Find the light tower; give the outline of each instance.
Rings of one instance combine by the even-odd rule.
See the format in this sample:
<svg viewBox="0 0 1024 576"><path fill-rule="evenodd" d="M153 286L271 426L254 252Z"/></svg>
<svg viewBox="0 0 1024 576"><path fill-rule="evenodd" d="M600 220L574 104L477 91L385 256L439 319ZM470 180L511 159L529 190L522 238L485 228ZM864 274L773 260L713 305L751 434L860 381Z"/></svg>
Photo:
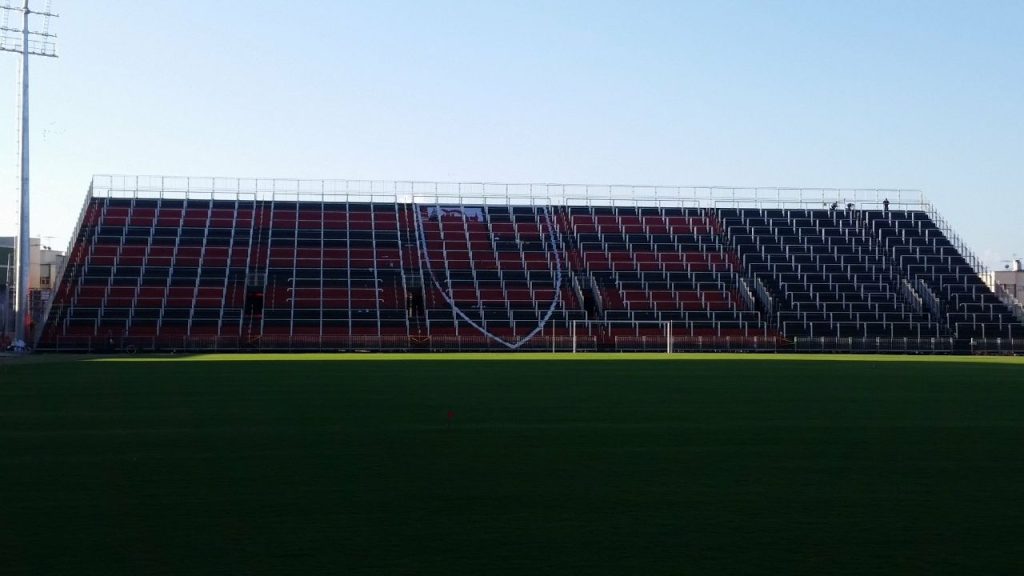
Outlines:
<svg viewBox="0 0 1024 576"><path fill-rule="evenodd" d="M30 232L29 123L29 55L56 57L55 35L49 33L49 21L57 15L51 12L49 0L42 11L31 11L30 0L24 0L21 8L9 6L9 0L0 5L3 15L0 31L0 50L21 54L20 93L20 126L19 131L20 153L20 211L16 263L15 330L14 347L25 349L31 336L28 330L30 319L29 281L31 272L30 257ZM30 31L30 16L38 16L43 19L42 30ZM20 16L20 25L8 23L12 14Z"/></svg>

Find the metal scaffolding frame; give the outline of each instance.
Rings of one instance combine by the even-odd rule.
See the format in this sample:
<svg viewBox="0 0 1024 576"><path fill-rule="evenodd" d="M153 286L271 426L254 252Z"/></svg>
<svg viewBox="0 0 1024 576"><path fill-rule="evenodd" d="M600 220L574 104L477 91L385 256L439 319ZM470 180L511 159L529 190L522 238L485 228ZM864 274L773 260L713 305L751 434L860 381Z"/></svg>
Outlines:
<svg viewBox="0 0 1024 576"><path fill-rule="evenodd" d="M918 210L927 212L979 274L984 267L919 190L891 188L865 189L695 186L644 186L536 183L532 184L395 181L231 178L111 175L96 175L92 180L68 250L69 254L79 233L85 209L94 198L222 200L271 203L294 202L324 205L328 203L375 203L462 206L524 206L700 208L827 209L834 204L853 204L857 210L882 210L885 200L893 210ZM58 273L54 287L59 287L65 272L63 268Z"/></svg>
<svg viewBox="0 0 1024 576"><path fill-rule="evenodd" d="M851 203L858 209L881 210L886 199L893 210L919 210L927 212L980 276L988 269L919 189L899 188L829 188L713 186L681 186L594 184L452 182L381 180L248 178L121 175L95 175L90 186L90 194L100 197L141 198L194 198L310 202L378 202L474 206L479 205L531 205L644 207L800 209L823 209L836 202L841 208Z"/></svg>

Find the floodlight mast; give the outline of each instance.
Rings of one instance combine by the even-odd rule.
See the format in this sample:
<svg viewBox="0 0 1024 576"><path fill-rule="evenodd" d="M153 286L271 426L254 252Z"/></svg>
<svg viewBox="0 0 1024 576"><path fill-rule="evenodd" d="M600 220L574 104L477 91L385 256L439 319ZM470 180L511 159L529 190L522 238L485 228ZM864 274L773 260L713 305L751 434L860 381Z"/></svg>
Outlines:
<svg viewBox="0 0 1024 576"><path fill-rule="evenodd" d="M20 153L20 213L16 259L15 332L14 345L16 350L26 350L31 336L29 329L31 320L29 292L31 268L30 239L30 195L29 100L29 55L56 57L53 40L56 36L48 32L49 18L58 16L50 11L48 1L46 9L40 12L33 12L30 8L30 0L24 0L20 9L5 5L0 7L6 14L21 11L21 29L4 25L1 30L4 35L0 41L0 50L19 53L23 59L19 79L20 89L20 124L19 131ZM43 32L29 30L29 17L33 14L41 16L45 19ZM40 38L32 45L30 37Z"/></svg>

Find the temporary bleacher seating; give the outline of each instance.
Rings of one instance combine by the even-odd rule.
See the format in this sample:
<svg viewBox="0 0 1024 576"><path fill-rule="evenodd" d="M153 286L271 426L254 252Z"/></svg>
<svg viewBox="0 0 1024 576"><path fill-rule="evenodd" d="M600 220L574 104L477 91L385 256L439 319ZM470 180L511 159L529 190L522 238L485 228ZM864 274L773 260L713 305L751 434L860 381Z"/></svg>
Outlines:
<svg viewBox="0 0 1024 576"><path fill-rule="evenodd" d="M650 337L763 339L824 338L1024 338L1024 328L925 212L734 208L411 204L407 203L93 197L87 202L38 346L67 349L135 342L149 349L201 348L211 342L224 349L470 349L503 344L548 349L573 334L614 350Z"/></svg>

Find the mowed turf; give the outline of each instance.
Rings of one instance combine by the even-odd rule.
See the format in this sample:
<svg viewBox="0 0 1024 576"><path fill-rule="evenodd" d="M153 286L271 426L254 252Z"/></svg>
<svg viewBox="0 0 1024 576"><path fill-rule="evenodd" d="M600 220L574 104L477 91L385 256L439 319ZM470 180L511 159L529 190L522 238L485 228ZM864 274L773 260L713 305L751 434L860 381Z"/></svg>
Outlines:
<svg viewBox="0 0 1024 576"><path fill-rule="evenodd" d="M1024 363L893 361L770 358L543 360L508 356L426 360L374 357L295 357L290 361L239 356L223 361L62 361L0 364L0 575L325 574L1011 574L1024 567Z"/></svg>

